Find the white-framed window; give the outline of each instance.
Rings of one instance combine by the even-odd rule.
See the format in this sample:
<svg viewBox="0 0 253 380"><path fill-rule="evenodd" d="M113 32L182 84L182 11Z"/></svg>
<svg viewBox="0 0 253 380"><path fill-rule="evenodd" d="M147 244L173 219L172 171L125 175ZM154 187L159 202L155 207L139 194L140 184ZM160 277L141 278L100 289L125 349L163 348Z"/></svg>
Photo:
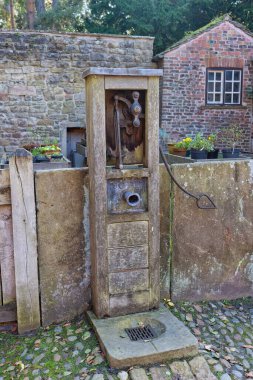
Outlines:
<svg viewBox="0 0 253 380"><path fill-rule="evenodd" d="M242 69L228 69L207 69L206 92L206 103L213 105L241 105L242 83Z"/></svg>

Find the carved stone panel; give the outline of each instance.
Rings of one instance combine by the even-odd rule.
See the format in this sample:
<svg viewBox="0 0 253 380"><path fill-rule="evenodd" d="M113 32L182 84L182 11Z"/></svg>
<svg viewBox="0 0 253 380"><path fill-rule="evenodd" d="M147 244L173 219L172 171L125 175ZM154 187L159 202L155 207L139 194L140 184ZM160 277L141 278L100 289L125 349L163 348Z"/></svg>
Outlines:
<svg viewBox="0 0 253 380"><path fill-rule="evenodd" d="M137 222L132 222L114 223L108 225L108 248L129 247L144 245L148 243L148 221L139 221Z"/></svg>
<svg viewBox="0 0 253 380"><path fill-rule="evenodd" d="M147 290L149 286L149 273L148 269L140 269L142 270L137 270L124 272L112 273L109 276L109 290L110 294L114 294L131 293L138 291Z"/></svg>
<svg viewBox="0 0 253 380"><path fill-rule="evenodd" d="M143 246L129 247L109 249L108 251L109 267L109 271L111 272L115 271L124 270L144 268L148 268L148 246L147 245Z"/></svg>
<svg viewBox="0 0 253 380"><path fill-rule="evenodd" d="M147 178L131 179L127 179L107 180L107 199L108 213L113 214L132 213L141 212L145 212L148 210L147 193ZM139 196L139 202L136 204L132 204L131 202L127 202L126 195L127 191L129 193L135 194Z"/></svg>

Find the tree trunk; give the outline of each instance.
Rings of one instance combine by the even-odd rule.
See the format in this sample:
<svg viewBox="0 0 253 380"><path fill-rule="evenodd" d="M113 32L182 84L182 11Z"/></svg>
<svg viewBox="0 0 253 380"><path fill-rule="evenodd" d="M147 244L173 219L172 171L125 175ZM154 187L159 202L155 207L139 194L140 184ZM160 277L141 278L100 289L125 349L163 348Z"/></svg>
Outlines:
<svg viewBox="0 0 253 380"><path fill-rule="evenodd" d="M52 8L55 9L58 5L58 0L52 0Z"/></svg>
<svg viewBox="0 0 253 380"><path fill-rule="evenodd" d="M40 15L44 13L45 13L45 0L35 0L35 3L37 14Z"/></svg>
<svg viewBox="0 0 253 380"><path fill-rule="evenodd" d="M35 0L26 0L26 4L27 16L28 29L34 29L35 13Z"/></svg>
<svg viewBox="0 0 253 380"><path fill-rule="evenodd" d="M15 24L14 13L14 9L13 0L10 0L10 13L11 25L11 29L15 30L13 29L15 29Z"/></svg>

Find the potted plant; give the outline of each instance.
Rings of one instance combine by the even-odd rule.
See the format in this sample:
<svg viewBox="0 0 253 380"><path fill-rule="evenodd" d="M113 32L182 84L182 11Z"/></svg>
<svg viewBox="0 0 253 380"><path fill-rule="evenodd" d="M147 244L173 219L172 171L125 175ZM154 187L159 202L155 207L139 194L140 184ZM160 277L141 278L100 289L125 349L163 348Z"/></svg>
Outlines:
<svg viewBox="0 0 253 380"><path fill-rule="evenodd" d="M201 133L197 133L195 137L192 141L190 145L191 151L191 158L194 159L207 159L207 154L214 149L214 147L211 141L210 141L204 137L203 137Z"/></svg>
<svg viewBox="0 0 253 380"><path fill-rule="evenodd" d="M189 147L192 141L193 140L189 137L187 137L182 140L178 142L174 145L173 154L176 155L185 157L187 152L188 149L189 151Z"/></svg>
<svg viewBox="0 0 253 380"><path fill-rule="evenodd" d="M220 138L222 142L222 143L226 148L222 148L223 158L238 158L240 154L240 149L235 147L240 143L240 142L243 135L243 132L241 127L237 124L233 124L228 128L224 128L220 133Z"/></svg>
<svg viewBox="0 0 253 380"><path fill-rule="evenodd" d="M207 157L209 159L217 159L218 157L219 149L217 148L215 148L215 144L217 140L217 135L215 134L211 134L208 136L208 140L213 144L213 150L208 152Z"/></svg>
<svg viewBox="0 0 253 380"><path fill-rule="evenodd" d="M33 148L31 152L34 158L34 161L37 162L49 161L52 156L57 156L57 158L62 157L61 152L61 148L60 148L56 145L52 144L54 145L41 146L34 148Z"/></svg>

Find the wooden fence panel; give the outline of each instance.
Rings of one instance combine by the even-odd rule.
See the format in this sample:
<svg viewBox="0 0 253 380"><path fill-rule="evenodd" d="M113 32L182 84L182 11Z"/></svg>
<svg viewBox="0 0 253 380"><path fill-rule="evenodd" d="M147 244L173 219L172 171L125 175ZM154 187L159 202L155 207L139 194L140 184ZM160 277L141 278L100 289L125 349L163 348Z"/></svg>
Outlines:
<svg viewBox="0 0 253 380"><path fill-rule="evenodd" d="M12 224L11 207L8 205L4 206L0 206L0 259L1 277L2 299L2 304L5 305L16 300L15 280L14 257Z"/></svg>
<svg viewBox="0 0 253 380"><path fill-rule="evenodd" d="M16 300L15 283L14 257L13 240L12 220L11 207L10 180L9 170L7 169L1 169L0 172L0 305L6 305Z"/></svg>
<svg viewBox="0 0 253 380"><path fill-rule="evenodd" d="M17 149L15 155L10 158L10 166L11 193L12 207L13 229L14 253L16 285L16 297L17 307L18 329L19 333L24 333L40 327L39 287L38 282L37 253L36 215L35 205L34 182L33 166L31 154L24 149Z"/></svg>

